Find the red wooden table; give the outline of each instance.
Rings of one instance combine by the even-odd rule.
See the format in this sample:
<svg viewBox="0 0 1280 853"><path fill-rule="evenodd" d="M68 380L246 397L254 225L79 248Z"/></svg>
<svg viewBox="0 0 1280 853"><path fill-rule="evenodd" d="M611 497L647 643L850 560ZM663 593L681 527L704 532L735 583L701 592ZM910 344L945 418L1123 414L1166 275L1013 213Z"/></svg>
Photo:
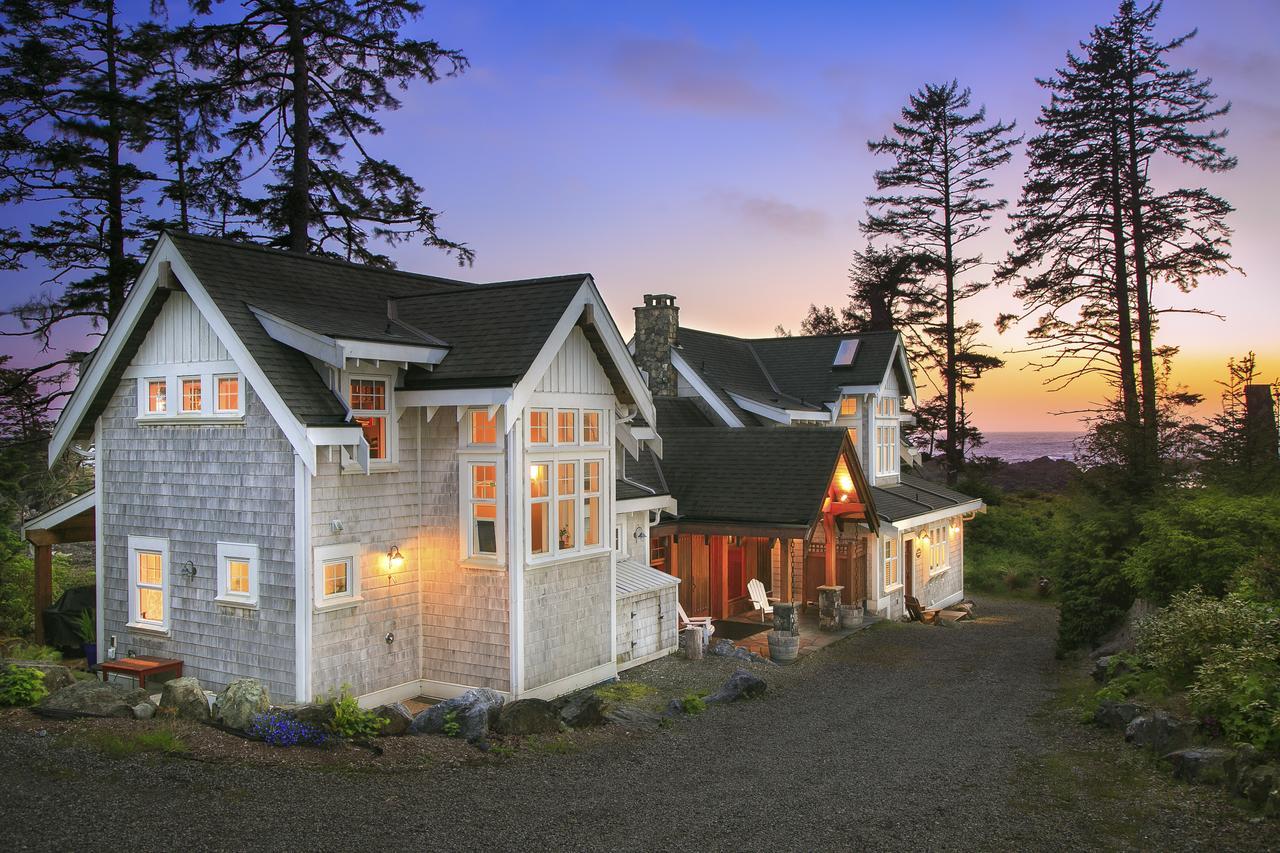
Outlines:
<svg viewBox="0 0 1280 853"><path fill-rule="evenodd" d="M114 673L137 678L139 688L145 688L147 678L171 673L173 677L181 677L183 672L183 661L176 659L168 659L150 656L135 656L104 662L99 665L99 670L104 674L103 678L105 682L107 673Z"/></svg>

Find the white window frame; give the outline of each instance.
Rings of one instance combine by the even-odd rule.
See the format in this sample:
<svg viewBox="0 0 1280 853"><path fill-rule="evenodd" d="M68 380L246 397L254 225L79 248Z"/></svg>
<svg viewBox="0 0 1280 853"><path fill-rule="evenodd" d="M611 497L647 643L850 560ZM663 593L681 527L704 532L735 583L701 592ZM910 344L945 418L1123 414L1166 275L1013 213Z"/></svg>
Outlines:
<svg viewBox="0 0 1280 853"><path fill-rule="evenodd" d="M501 421L501 412L495 412L491 418L494 424L495 439L491 442L477 442L473 440L473 424L477 415L489 416L488 408L470 408L465 411L464 416L463 442L466 447L491 451L501 446L503 433Z"/></svg>
<svg viewBox="0 0 1280 853"><path fill-rule="evenodd" d="M212 423L231 424L243 422L247 386L243 374L228 368L234 365L220 362L188 365L178 364L159 369L131 368L126 377L137 371L137 421L170 425L187 423L204 424ZM217 408L217 381L222 378L236 378L238 385L238 407L232 411ZM199 410L184 411L183 380L199 379L201 387L201 406ZM166 410L162 412L149 412L149 385L153 382L164 382L166 390Z"/></svg>
<svg viewBox="0 0 1280 853"><path fill-rule="evenodd" d="M245 396L244 377L237 373L212 373L211 377L212 381L212 409L215 414L221 416L242 416L244 412ZM237 384L237 406L232 409L224 409L220 407L219 383L225 379L235 379Z"/></svg>
<svg viewBox="0 0 1280 853"><path fill-rule="evenodd" d="M395 375L344 371L342 375L343 399L347 406L351 417L351 424L357 426L356 418L362 416L381 417L385 419L386 427L385 438L387 454L381 458L375 458L370 451L369 460L370 469L387 468L395 466L398 462L398 423L395 414L394 395ZM351 383L364 381L384 383L384 409L356 409L352 404ZM351 461L350 466L355 469L360 469Z"/></svg>
<svg viewBox="0 0 1280 853"><path fill-rule="evenodd" d="M526 446L533 448L545 448L553 446L556 426L555 421L555 409L538 407L529 409L530 414L526 428L524 439ZM546 439L542 441L534 441L532 437L532 413L544 414L547 420L545 425Z"/></svg>
<svg viewBox="0 0 1280 853"><path fill-rule="evenodd" d="M217 593L215 601L220 604L251 609L257 609L259 602L260 550L258 545L249 543L236 543L219 541L216 545L217 573ZM248 566L248 590L244 593L230 590L230 561L246 562Z"/></svg>
<svg viewBox="0 0 1280 853"><path fill-rule="evenodd" d="M928 558L929 572L931 576L943 573L950 568L950 552L949 527L945 522L937 525L930 526L927 532L930 544Z"/></svg>
<svg viewBox="0 0 1280 853"><path fill-rule="evenodd" d="M198 374L180 374L175 378L178 392L178 405L176 413L182 416L202 415L208 409L208 399L205 393L206 384L202 375ZM185 386L188 381L195 381L199 387L199 398L200 404L199 408L191 409L186 409L186 393Z"/></svg>
<svg viewBox="0 0 1280 853"><path fill-rule="evenodd" d="M351 542L325 546L318 546L313 549L313 590L314 606L317 611L327 611L353 607L362 602L361 589L361 558L364 547L359 543ZM349 574L348 590L344 593L326 596L324 592L324 565L335 561L348 560Z"/></svg>
<svg viewBox="0 0 1280 853"><path fill-rule="evenodd" d="M502 521L504 516L504 468L502 456L468 456L461 462L462 474L460 493L463 528L461 538L461 556L466 561L498 564L502 562L504 538ZM495 471L495 497L491 500L495 507L495 553L478 552L476 545L474 506L478 503L490 503L489 499L475 499L473 489L473 468L480 465L493 466Z"/></svg>
<svg viewBox="0 0 1280 853"><path fill-rule="evenodd" d="M838 417L851 418L856 418L859 413L859 398L854 395L841 395L838 405ZM852 411L846 411L846 406L852 407Z"/></svg>
<svg viewBox="0 0 1280 853"><path fill-rule="evenodd" d="M892 475L899 472L898 466L899 452L898 441L898 426L896 421L892 422L877 420L875 428L876 450L876 476Z"/></svg>
<svg viewBox="0 0 1280 853"><path fill-rule="evenodd" d="M138 398L139 418L156 419L166 419L172 417L172 396L170 392L168 377L161 375L152 375L139 378L138 385L139 389ZM165 386L165 409L161 411L151 411L150 406L150 385L155 382L162 382Z"/></svg>
<svg viewBox="0 0 1280 853"><path fill-rule="evenodd" d="M488 413L488 407L460 407L458 422L458 492L459 524L458 536L459 558L467 564L485 568L498 568L505 565L506 545L506 463L505 450L507 439L503 409L494 411L495 439L493 443L472 443L472 415L475 411ZM477 464L493 465L496 473L496 515L494 519L497 554L479 553L475 551L472 480L472 466Z"/></svg>
<svg viewBox="0 0 1280 853"><path fill-rule="evenodd" d="M540 564L610 552L612 547L607 533L614 524L611 479L614 475L610 450L613 442L611 408L604 402L584 397L582 405L532 405L529 410L550 411L550 444L530 443L527 429L523 431L525 456L519 487L524 516L524 557L531 564ZM533 502L531 495L531 472L533 465L548 465L548 496L544 499L548 507L548 551L537 555L533 551ZM563 463L573 463L575 467L574 517L575 533L573 548L561 548L558 522L560 500L559 465ZM599 497L599 541L592 545L584 545L588 497ZM584 413L597 413L599 420L599 437L597 442L585 443L583 431ZM561 412L574 412L574 442L560 442L559 421ZM600 475L597 492L587 493L584 488L586 463L599 463Z"/></svg>
<svg viewBox="0 0 1280 853"><path fill-rule="evenodd" d="M903 586L900 541L898 537L884 537L881 542L881 559L883 588L886 594L893 592ZM890 569L894 577L890 580Z"/></svg>
<svg viewBox="0 0 1280 853"><path fill-rule="evenodd" d="M170 560L169 539L132 535L128 537L129 620L126 627L137 630L168 633L172 618L171 605ZM139 589L144 588L139 582L138 557L142 553L158 553L161 558L161 582L159 587L162 598L163 617L160 621L144 620L141 616L138 595ZM156 589L154 585L148 584L145 588Z"/></svg>

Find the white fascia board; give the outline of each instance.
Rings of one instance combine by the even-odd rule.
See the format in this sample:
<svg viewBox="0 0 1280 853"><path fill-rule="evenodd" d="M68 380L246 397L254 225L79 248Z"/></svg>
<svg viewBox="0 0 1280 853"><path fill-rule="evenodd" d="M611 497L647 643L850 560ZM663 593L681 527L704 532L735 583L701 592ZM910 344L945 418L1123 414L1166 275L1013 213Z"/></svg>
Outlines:
<svg viewBox="0 0 1280 853"><path fill-rule="evenodd" d="M864 385L860 386L841 386L840 391L843 396L853 396L873 394L879 394L882 386L878 385Z"/></svg>
<svg viewBox="0 0 1280 853"><path fill-rule="evenodd" d="M592 278L588 275L587 284L595 310L592 315L597 330L642 415L649 424L656 423L656 411L646 378L635 363L626 341L622 336Z"/></svg>
<svg viewBox="0 0 1280 853"><path fill-rule="evenodd" d="M694 389L704 400L724 421L726 425L733 427L744 427L743 423L727 408L706 382L702 378L683 358L674 347L671 351L672 365L676 370Z"/></svg>
<svg viewBox="0 0 1280 853"><path fill-rule="evenodd" d="M334 367L341 369L345 366L344 352L341 346L332 338L318 334L254 306L249 306L249 310L254 314L270 337L279 342Z"/></svg>
<svg viewBox="0 0 1280 853"><path fill-rule="evenodd" d="M622 422L615 423L615 437L629 455L634 459L638 459L640 448L640 440L636 437L634 429L629 424Z"/></svg>
<svg viewBox="0 0 1280 853"><path fill-rule="evenodd" d="M317 447L333 445L350 446L358 444L363 437L363 429L357 425L352 426L330 427L306 427L307 438Z"/></svg>
<svg viewBox="0 0 1280 853"><path fill-rule="evenodd" d="M166 235L156 249L155 254L170 262L174 273L182 284L186 292L237 364L252 388L262 401L311 473L315 473L316 461L315 447L306 436L306 428L293 414L211 298L191 268Z"/></svg>
<svg viewBox="0 0 1280 853"><path fill-rule="evenodd" d="M905 349L902 342L901 332L895 338L894 350L891 357L888 369L885 376L882 380L882 386L887 382L888 372L892 370L895 361L900 362L907 382L906 395L914 402L916 398L916 389L911 368L906 356ZM900 395L903 389L899 391Z"/></svg>
<svg viewBox="0 0 1280 853"><path fill-rule="evenodd" d="M669 495L659 495L640 498L628 499L620 499L616 501L616 512L623 513L646 511L667 511L674 515L677 511L677 504L675 499Z"/></svg>
<svg viewBox="0 0 1280 853"><path fill-rule="evenodd" d="M788 425L795 421L806 421L829 422L833 419L830 412L816 412L808 410L801 410L787 409L768 405L730 391L729 395L737 405L746 410L779 423Z"/></svg>
<svg viewBox="0 0 1280 853"><path fill-rule="evenodd" d="M890 522L882 520L882 529L895 530L900 533L905 533L912 529L954 517L980 511L985 511L986 506L979 498L968 502L954 506Z"/></svg>
<svg viewBox="0 0 1280 853"><path fill-rule="evenodd" d="M397 404L407 407L420 406L437 409L442 406L471 407L487 407L507 405L514 391L510 386L496 388L468 388L409 390L399 390L395 392Z"/></svg>
<svg viewBox="0 0 1280 853"><path fill-rule="evenodd" d="M96 494L95 490L90 490L26 522L22 527L21 532L24 538L28 530L47 530L65 522L74 517L96 506Z"/></svg>
<svg viewBox="0 0 1280 853"><path fill-rule="evenodd" d="M376 361L397 362L424 365L436 365L442 362L449 351L447 348L424 345L376 342L338 338L334 341L342 350L346 358L353 358Z"/></svg>
<svg viewBox="0 0 1280 853"><path fill-rule="evenodd" d="M125 301L117 318L111 325L96 351L86 373L81 375L74 391L64 406L52 433L47 450L47 463L51 468L66 450L94 398L105 381L113 364L136 327L146 306L158 287L160 263L165 254L177 254L168 235L164 235L153 250Z"/></svg>

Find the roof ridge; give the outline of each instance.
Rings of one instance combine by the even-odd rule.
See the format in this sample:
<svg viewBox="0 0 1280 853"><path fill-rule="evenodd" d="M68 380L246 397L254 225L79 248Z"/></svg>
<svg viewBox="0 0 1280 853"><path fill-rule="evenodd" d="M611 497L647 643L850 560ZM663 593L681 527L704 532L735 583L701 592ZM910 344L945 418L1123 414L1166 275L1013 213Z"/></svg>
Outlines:
<svg viewBox="0 0 1280 853"><path fill-rule="evenodd" d="M776 394L780 397L789 395L784 394L774 380L760 356L756 351L751 340L746 340L744 343L755 361L772 390ZM803 402L801 398L793 398Z"/></svg>
<svg viewBox="0 0 1280 853"><path fill-rule="evenodd" d="M404 270L399 268L384 268L326 256L298 253L253 242L182 231L175 229L165 229L161 232L173 238L188 239L243 250L260 252L292 260L319 263L377 273L420 279L437 284L451 285L459 289L473 288L481 285L470 282Z"/></svg>
<svg viewBox="0 0 1280 853"><path fill-rule="evenodd" d="M560 282L575 282L580 283L591 275L588 273L550 276L533 279L515 280L486 283L471 284L468 288L451 291L441 291L411 294L388 298L396 300L403 300L429 298L463 292L473 294L484 291L543 285Z"/></svg>

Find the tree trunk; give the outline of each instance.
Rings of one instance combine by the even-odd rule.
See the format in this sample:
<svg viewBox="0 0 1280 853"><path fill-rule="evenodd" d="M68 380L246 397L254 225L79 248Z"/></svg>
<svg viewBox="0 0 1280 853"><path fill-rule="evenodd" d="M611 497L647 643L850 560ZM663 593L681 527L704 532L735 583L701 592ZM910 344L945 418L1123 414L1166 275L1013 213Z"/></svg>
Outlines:
<svg viewBox="0 0 1280 853"><path fill-rule="evenodd" d="M127 267L125 254L123 182L121 160L122 125L120 105L117 32L115 20L115 3L108 3L105 9L105 27L103 48L106 60L106 80L108 92L106 124L107 168L107 323L113 322L122 307L127 287Z"/></svg>
<svg viewBox="0 0 1280 853"><path fill-rule="evenodd" d="M292 110L292 133L293 155L289 189L286 202L286 217L289 250L304 253L308 251L310 165L309 68L301 15L295 4L289 1L285 6L293 93Z"/></svg>
<svg viewBox="0 0 1280 853"><path fill-rule="evenodd" d="M1141 424L1136 380L1132 322L1124 228L1124 210L1119 162L1121 148L1118 132L1113 123L1112 134L1111 179L1111 220L1110 227L1114 252L1115 276L1114 289L1118 327L1118 357L1120 376L1122 410L1124 417L1127 462L1131 469L1139 465L1138 440L1140 436Z"/></svg>
<svg viewBox="0 0 1280 853"><path fill-rule="evenodd" d="M963 464L963 450L960 444L957 394L955 297L955 273L949 156L945 160L943 189L944 223L945 332L945 356L944 377L945 381L947 442L946 449L946 477L949 485L955 485L959 477L959 471ZM944 142L949 149L950 141L949 135Z"/></svg>

